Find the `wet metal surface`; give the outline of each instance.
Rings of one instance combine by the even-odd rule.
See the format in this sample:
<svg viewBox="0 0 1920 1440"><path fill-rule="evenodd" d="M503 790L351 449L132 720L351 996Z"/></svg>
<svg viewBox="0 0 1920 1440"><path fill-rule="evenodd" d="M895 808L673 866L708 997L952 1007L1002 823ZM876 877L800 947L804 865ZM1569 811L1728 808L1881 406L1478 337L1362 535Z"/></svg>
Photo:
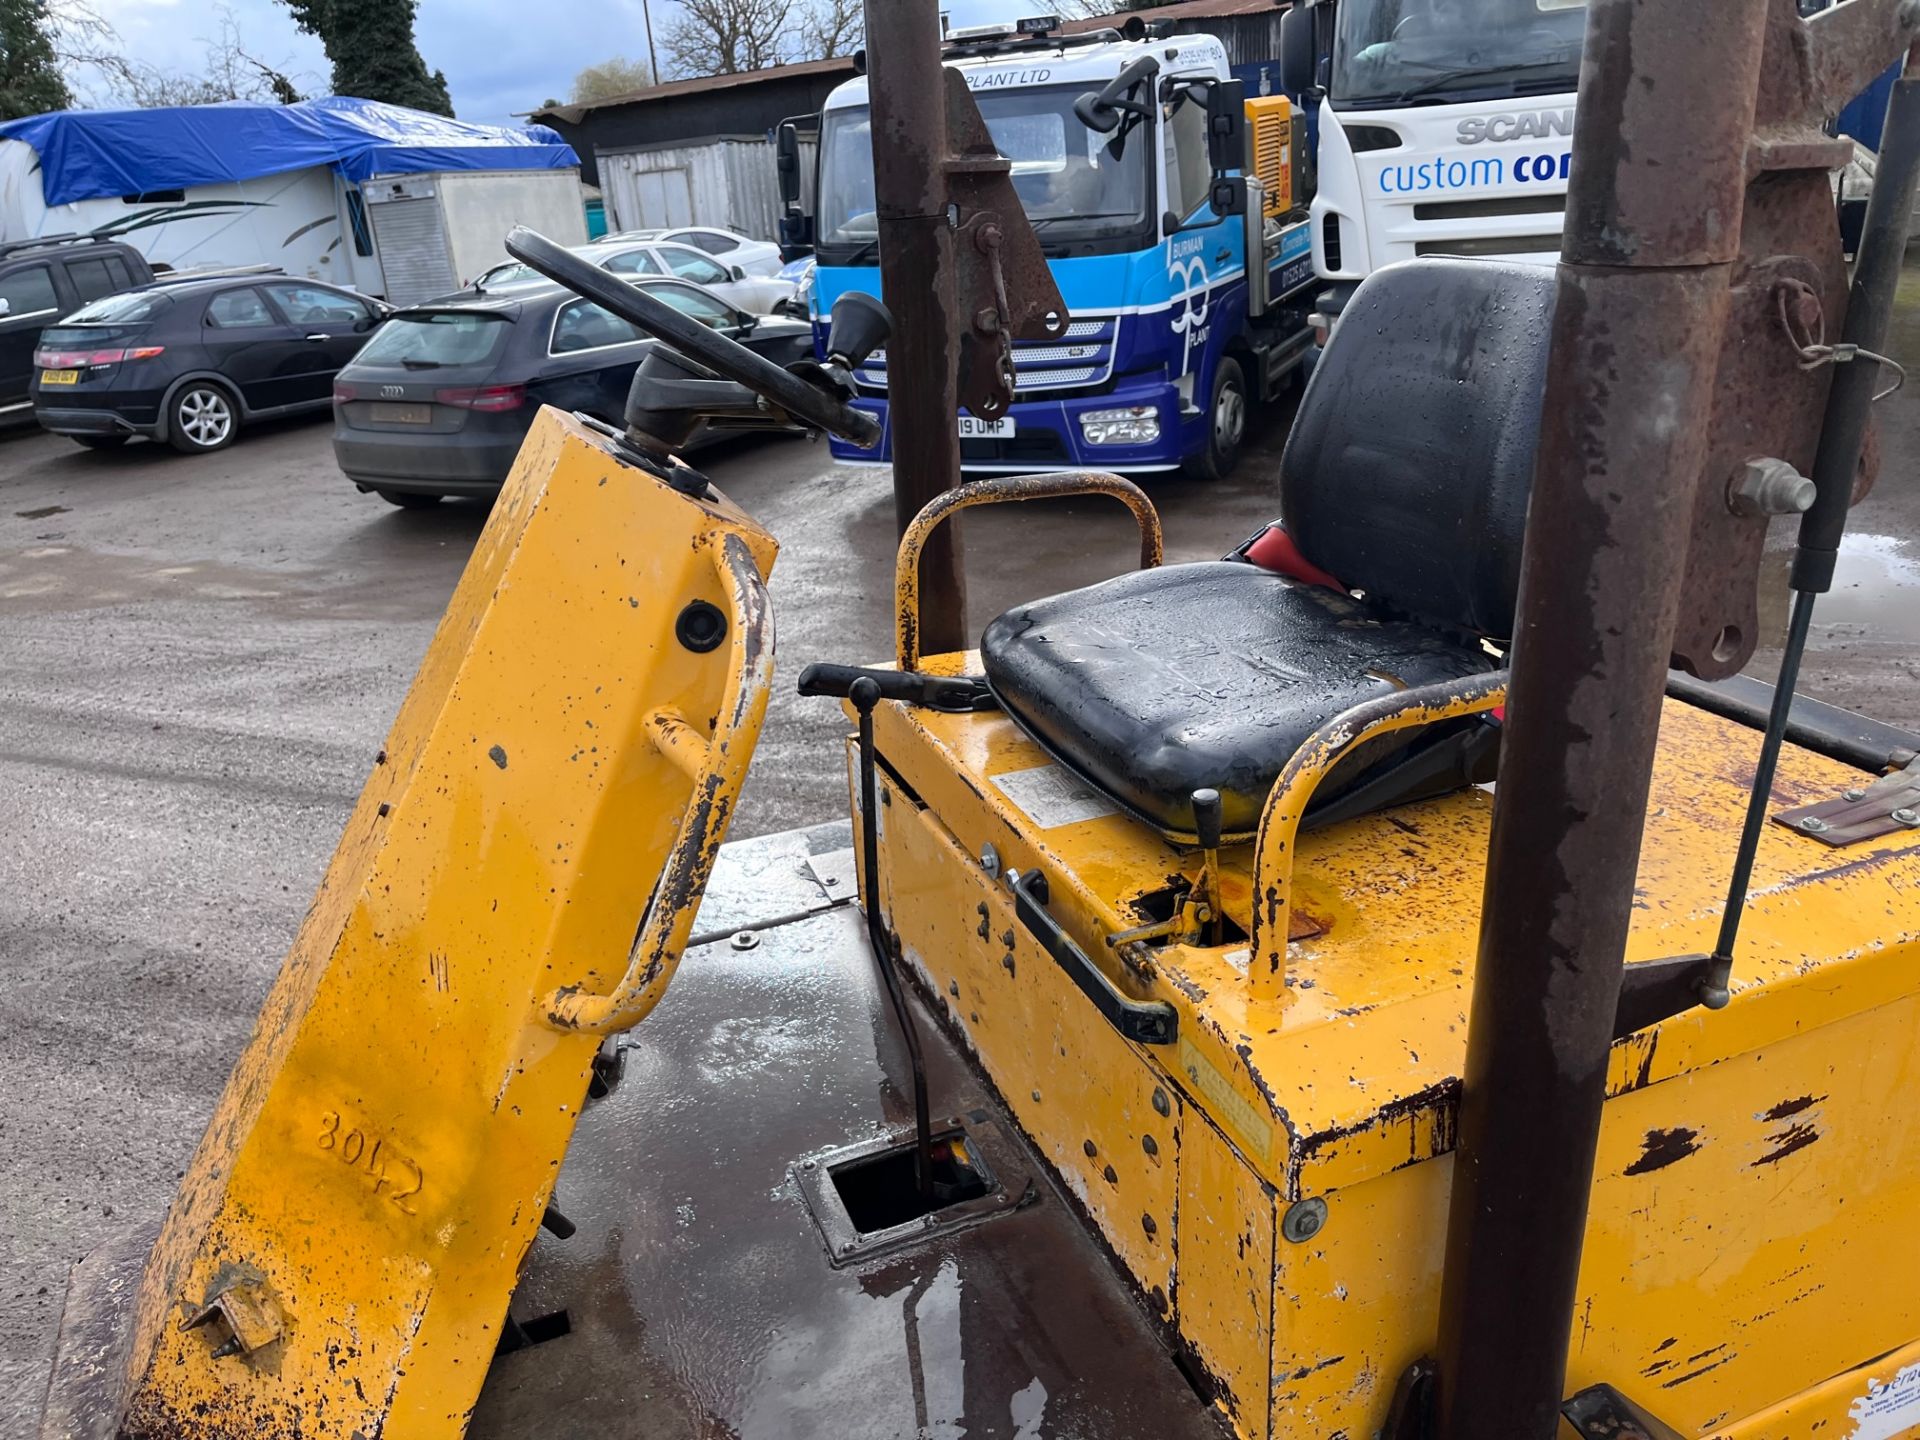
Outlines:
<svg viewBox="0 0 1920 1440"><path fill-rule="evenodd" d="M789 1169L809 1155L899 1131L910 1117L903 1055L889 1029L857 909L846 905L769 930L747 951L716 942L688 955L664 1002L627 1040L624 1079L612 1097L585 1112L558 1186L558 1205L580 1228L568 1241L540 1237L511 1312L520 1323L566 1310L568 1334L497 1360L472 1422L474 1440L737 1437L741 1440L853 1440L869 1436L1217 1439L1225 1433L1185 1382L1109 1265L1045 1178L1035 1198L1004 1215L836 1270ZM937 1114L1002 1113L930 1022L922 1019ZM721 881L736 857L751 869L783 870L793 837L780 836L723 851Z"/></svg>

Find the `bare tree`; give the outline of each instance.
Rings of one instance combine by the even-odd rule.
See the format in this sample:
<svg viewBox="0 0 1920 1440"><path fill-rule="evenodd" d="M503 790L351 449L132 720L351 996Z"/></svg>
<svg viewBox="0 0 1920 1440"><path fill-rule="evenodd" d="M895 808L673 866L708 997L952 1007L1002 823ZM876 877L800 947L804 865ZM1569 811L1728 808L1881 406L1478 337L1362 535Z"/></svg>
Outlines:
<svg viewBox="0 0 1920 1440"><path fill-rule="evenodd" d="M796 0L683 0L677 15L660 33L660 47L666 56L665 72L683 78L720 74L740 73L768 68L789 58L787 52L788 26Z"/></svg>
<svg viewBox="0 0 1920 1440"><path fill-rule="evenodd" d="M570 95L570 104L590 104L651 87L656 81L649 64L642 60L615 57L598 64L584 68L574 79Z"/></svg>
<svg viewBox="0 0 1920 1440"><path fill-rule="evenodd" d="M864 40L864 0L813 0L801 17L799 29L805 59L822 59L850 55L858 49Z"/></svg>
<svg viewBox="0 0 1920 1440"><path fill-rule="evenodd" d="M218 34L202 38L206 67L199 73L171 71L127 57L113 28L82 0L69 0L55 11L55 43L68 74L85 69L99 78L95 103L128 105L139 109L251 100L293 104L302 98L300 83L285 70L261 60L245 48L237 19L229 5L217 6Z"/></svg>

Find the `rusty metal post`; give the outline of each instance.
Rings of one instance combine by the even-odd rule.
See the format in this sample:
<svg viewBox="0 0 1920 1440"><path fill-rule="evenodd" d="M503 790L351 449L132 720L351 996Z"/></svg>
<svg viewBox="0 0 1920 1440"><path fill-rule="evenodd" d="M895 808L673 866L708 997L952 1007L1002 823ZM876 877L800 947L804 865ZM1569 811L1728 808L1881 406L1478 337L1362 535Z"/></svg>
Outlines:
<svg viewBox="0 0 1920 1440"><path fill-rule="evenodd" d="M896 323L888 343L888 410L897 530L902 535L924 505L959 482L957 359L953 238L945 161L949 151L947 107L937 0L866 0L866 34L882 296ZM966 649L965 595L957 525L948 525L930 542L921 556L919 634L927 654Z"/></svg>
<svg viewBox="0 0 1920 1440"><path fill-rule="evenodd" d="M1594 0L1589 9L1544 417L1527 530L1509 706L1493 825L1463 1086L1443 1284L1433 1433L1441 1440L1549 1440L1557 1433L1582 1243L1655 743L1740 231L1768 0ZM1712 83L1701 83L1699 56L1713 56Z"/></svg>

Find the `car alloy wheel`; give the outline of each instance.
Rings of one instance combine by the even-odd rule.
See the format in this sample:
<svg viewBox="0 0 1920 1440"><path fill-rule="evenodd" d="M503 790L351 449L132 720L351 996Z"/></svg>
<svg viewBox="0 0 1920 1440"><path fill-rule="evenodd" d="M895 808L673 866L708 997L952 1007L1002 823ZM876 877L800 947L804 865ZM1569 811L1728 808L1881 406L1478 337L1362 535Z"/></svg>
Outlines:
<svg viewBox="0 0 1920 1440"><path fill-rule="evenodd" d="M191 450L210 450L222 447L233 438L235 423L233 403L224 392L213 386L194 386L185 391L175 402L173 419L176 436Z"/></svg>

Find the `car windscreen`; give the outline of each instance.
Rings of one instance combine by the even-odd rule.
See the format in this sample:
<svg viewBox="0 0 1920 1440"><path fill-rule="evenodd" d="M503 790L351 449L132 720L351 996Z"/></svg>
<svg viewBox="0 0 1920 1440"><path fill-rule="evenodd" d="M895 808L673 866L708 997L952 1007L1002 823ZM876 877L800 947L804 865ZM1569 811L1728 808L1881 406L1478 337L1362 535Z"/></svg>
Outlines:
<svg viewBox="0 0 1920 1440"><path fill-rule="evenodd" d="M122 325L149 322L173 303L171 297L163 293L132 292L112 295L90 302L68 316L63 323Z"/></svg>
<svg viewBox="0 0 1920 1440"><path fill-rule="evenodd" d="M356 365L386 365L417 369L467 367L485 364L497 356L511 327L509 317L497 312L475 310L409 311L392 316L378 329L356 357Z"/></svg>

